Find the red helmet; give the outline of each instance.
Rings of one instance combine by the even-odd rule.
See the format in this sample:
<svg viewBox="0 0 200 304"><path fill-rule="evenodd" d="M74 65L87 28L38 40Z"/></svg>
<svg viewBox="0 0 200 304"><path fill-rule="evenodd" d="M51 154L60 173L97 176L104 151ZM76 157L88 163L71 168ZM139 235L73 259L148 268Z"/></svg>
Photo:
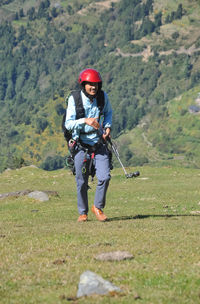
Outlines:
<svg viewBox="0 0 200 304"><path fill-rule="evenodd" d="M93 69L87 69L83 70L79 75L79 79L78 80L79 84L83 84L83 82L93 82L102 83L102 80L100 74L97 70Z"/></svg>

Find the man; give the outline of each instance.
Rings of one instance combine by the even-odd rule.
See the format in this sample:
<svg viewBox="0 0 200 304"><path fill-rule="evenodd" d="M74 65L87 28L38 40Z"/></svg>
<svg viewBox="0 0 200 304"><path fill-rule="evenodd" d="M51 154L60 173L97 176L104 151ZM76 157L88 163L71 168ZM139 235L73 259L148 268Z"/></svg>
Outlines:
<svg viewBox="0 0 200 304"><path fill-rule="evenodd" d="M108 217L102 212L106 202L106 194L111 176L110 175L110 167L109 152L105 143L106 139L110 136L112 120L112 109L107 94L101 90L102 84L102 80L98 71L94 69L85 69L80 73L78 81L81 87L81 96L85 114L85 118L76 119L76 111L74 97L71 95L68 100L68 106L66 116L65 126L67 129L72 131L72 138L76 143L80 143L74 158L76 176L78 209L79 215L78 222L84 222L88 220L88 189L89 165L88 163L93 153L96 174L98 181L94 202L91 210L99 221L106 221ZM101 112L98 103L98 98L103 94L104 98L103 108ZM87 159L87 167L84 166Z"/></svg>

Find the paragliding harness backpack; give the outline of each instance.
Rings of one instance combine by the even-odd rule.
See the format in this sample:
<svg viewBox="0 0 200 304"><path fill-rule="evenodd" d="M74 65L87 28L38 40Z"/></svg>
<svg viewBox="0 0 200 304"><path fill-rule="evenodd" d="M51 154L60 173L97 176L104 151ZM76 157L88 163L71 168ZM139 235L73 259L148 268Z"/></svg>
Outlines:
<svg viewBox="0 0 200 304"><path fill-rule="evenodd" d="M86 173L87 168L88 154L90 155L89 168L89 173L92 177L92 180L95 175L95 168L93 160L95 155L95 151L101 143L97 143L94 148L95 149L90 148L86 145L83 144L80 140L76 141L72 139L72 132L65 127L66 113L63 116L62 125L62 129L68 146L69 154L66 159L66 164L68 168L72 171L74 175L76 174L75 169L74 160L74 156L81 150L85 151L84 164L83 169L83 173ZM76 114L76 120L80 119L85 117L85 112L81 95L81 90L76 90L78 91L72 91L71 94L73 96L75 104ZM100 90L96 99L97 99L97 106L99 109L99 119L102 114L103 114L103 110L105 102L104 97L104 91ZM112 160L112 155L111 151L109 151L110 165ZM94 132L93 130L92 133Z"/></svg>

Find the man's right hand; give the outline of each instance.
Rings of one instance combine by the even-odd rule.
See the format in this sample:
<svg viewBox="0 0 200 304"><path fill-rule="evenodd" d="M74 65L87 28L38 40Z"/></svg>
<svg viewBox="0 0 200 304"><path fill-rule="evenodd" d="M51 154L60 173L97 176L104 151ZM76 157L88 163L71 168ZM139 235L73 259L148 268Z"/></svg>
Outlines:
<svg viewBox="0 0 200 304"><path fill-rule="evenodd" d="M100 126L97 120L99 118L85 118L85 123L90 126L97 130L98 128L99 130Z"/></svg>

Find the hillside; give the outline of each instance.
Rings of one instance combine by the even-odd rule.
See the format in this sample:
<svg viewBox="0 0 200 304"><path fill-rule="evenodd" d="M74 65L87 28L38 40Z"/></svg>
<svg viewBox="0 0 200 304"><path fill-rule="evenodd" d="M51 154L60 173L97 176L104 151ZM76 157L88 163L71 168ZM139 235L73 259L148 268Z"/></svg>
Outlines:
<svg viewBox="0 0 200 304"><path fill-rule="evenodd" d="M200 165L198 156L199 144L197 132L198 128L198 115L186 129L182 126L186 117L190 121L192 115L167 112L168 104L179 102L181 107L182 97L178 100L174 99L180 96L188 96L187 91L191 92L191 98L195 99L199 89L200 73L200 37L199 33L200 17L200 5L198 1L167 1L157 0L91 1L75 1L65 0L55 1L3 0L0 5L0 122L0 170L32 163L43 166L51 161L54 168L63 166L66 147L60 127L62 115L65 108L65 99L71 90L77 88L77 80L79 72L86 67L98 68L103 78L103 88L109 95L114 111L114 117L112 135L121 144L125 139L123 134L130 132L129 141L122 157L127 165L159 162L166 159L184 159L183 165ZM135 141L143 143L141 150L134 147ZM170 117L175 115L176 119L165 119L165 127L163 131L163 117ZM152 143L154 157L148 152L150 145L147 143ZM176 120L179 115L182 122L179 128ZM138 132L141 128L145 120L145 130ZM168 127L168 122L175 127ZM168 143L166 148L162 142Z"/></svg>
<svg viewBox="0 0 200 304"><path fill-rule="evenodd" d="M125 131L117 140L119 151L122 156L126 159L128 165L140 165L143 163L148 163L159 166L165 165L190 167L199 168L200 164L199 148L200 124L200 97L200 85L180 95L161 106L154 106L150 114L143 117L137 127L130 131ZM131 154L127 151L132 152Z"/></svg>

